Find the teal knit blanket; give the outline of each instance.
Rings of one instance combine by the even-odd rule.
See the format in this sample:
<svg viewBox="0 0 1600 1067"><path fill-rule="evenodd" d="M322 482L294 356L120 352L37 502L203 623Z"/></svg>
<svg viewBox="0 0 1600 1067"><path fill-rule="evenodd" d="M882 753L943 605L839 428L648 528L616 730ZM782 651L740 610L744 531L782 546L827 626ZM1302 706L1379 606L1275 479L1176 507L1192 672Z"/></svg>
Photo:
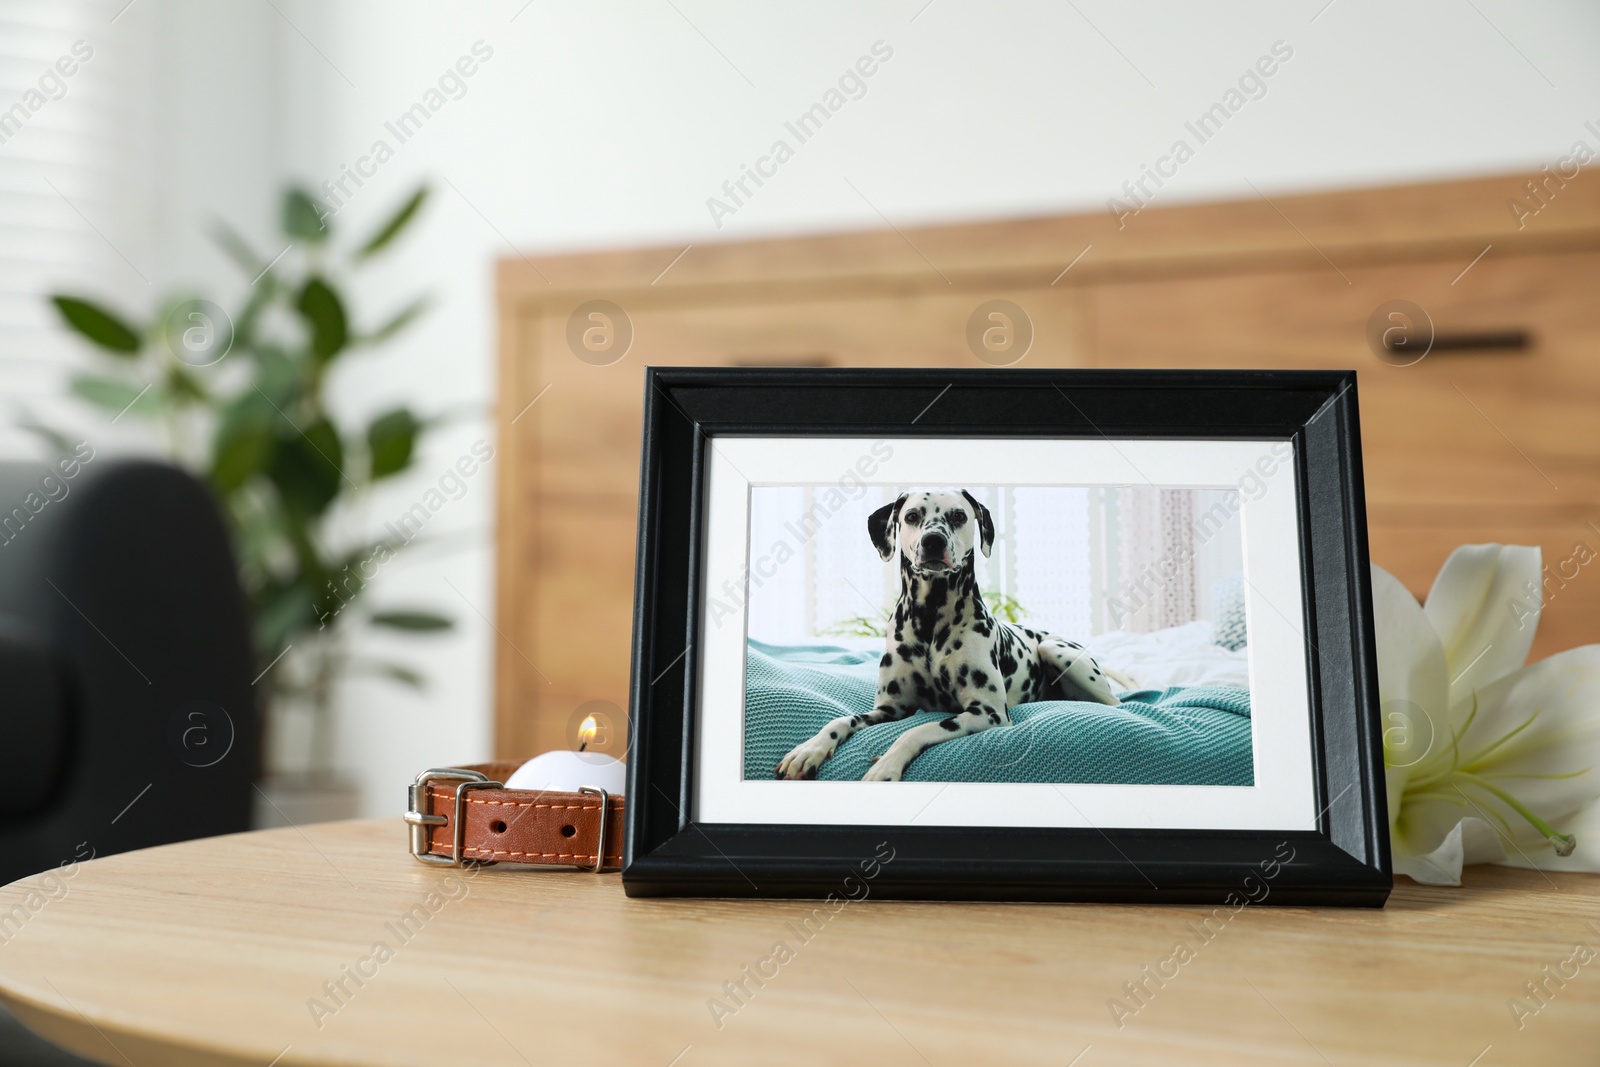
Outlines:
<svg viewBox="0 0 1600 1067"><path fill-rule="evenodd" d="M1010 724L939 744L912 762L905 780L955 782L1254 785L1249 696L1246 690L1228 687L1175 687L1121 693L1118 707L1075 701L1045 701L1012 707ZM875 695L879 654L823 645L775 646L752 640L748 644L744 761L746 779L771 779L781 757L837 716L869 712ZM846 742L818 774L821 780L860 780L870 765L904 731L945 716L921 711L906 719L863 729Z"/></svg>

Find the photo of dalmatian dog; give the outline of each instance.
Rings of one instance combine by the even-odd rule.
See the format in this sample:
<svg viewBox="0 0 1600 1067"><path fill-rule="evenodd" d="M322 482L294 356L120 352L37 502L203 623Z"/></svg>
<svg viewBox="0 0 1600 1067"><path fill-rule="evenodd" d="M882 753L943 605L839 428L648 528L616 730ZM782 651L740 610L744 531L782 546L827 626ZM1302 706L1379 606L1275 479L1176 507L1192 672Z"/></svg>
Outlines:
<svg viewBox="0 0 1600 1067"><path fill-rule="evenodd" d="M1009 708L1038 700L1072 700L1118 705L1113 685L1133 689L1127 679L1105 670L1075 641L996 618L980 596L975 570L975 552L989 556L996 536L991 512L967 491L921 490L906 493L869 515L869 540L884 561L898 560L899 594L889 624L872 711L833 719L814 736L794 748L774 768L777 779L813 779L826 761L859 729L926 711L948 712L948 718L907 729L873 763L864 781L900 781L913 760L938 743L1010 723Z"/></svg>

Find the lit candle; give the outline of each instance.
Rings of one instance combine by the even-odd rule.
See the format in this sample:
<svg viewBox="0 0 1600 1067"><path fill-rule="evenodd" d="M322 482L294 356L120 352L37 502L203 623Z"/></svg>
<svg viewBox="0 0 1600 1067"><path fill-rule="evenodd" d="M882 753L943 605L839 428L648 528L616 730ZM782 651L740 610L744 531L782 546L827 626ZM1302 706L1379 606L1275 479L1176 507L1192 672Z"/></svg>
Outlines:
<svg viewBox="0 0 1600 1067"><path fill-rule="evenodd" d="M625 792L626 768L623 762L605 754L556 749L537 756L520 766L505 783L507 788L543 791L576 792L583 787L603 789L609 793L621 795Z"/></svg>

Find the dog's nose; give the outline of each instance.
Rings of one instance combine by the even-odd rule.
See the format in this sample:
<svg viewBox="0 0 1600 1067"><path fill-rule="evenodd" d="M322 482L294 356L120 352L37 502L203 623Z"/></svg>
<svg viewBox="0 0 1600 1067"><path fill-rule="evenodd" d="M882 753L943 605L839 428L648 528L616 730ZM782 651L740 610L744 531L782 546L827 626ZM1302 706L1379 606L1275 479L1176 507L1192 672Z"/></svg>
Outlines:
<svg viewBox="0 0 1600 1067"><path fill-rule="evenodd" d="M942 534L930 532L924 535L921 540L921 546L926 555L942 555L947 543L946 539Z"/></svg>

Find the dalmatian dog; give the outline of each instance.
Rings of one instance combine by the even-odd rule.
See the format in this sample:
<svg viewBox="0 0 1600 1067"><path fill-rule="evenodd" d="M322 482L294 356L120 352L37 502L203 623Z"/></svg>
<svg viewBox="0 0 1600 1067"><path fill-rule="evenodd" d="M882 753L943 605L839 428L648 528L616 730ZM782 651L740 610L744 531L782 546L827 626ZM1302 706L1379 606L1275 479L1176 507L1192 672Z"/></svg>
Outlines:
<svg viewBox="0 0 1600 1067"><path fill-rule="evenodd" d="M1119 704L1109 681L1132 687L1124 677L1108 673L1076 642L996 619L985 605L975 581L975 550L989 556L994 541L994 523L987 508L966 491L923 491L906 493L868 517L871 541L885 561L898 557L900 589L880 667L876 698L871 712L835 718L810 739L795 747L775 768L778 779L811 779L846 740L863 727L903 719L920 710L949 712L949 717L904 731L872 765L864 781L899 781L915 758L935 744L1008 723L1011 705L1049 699Z"/></svg>

